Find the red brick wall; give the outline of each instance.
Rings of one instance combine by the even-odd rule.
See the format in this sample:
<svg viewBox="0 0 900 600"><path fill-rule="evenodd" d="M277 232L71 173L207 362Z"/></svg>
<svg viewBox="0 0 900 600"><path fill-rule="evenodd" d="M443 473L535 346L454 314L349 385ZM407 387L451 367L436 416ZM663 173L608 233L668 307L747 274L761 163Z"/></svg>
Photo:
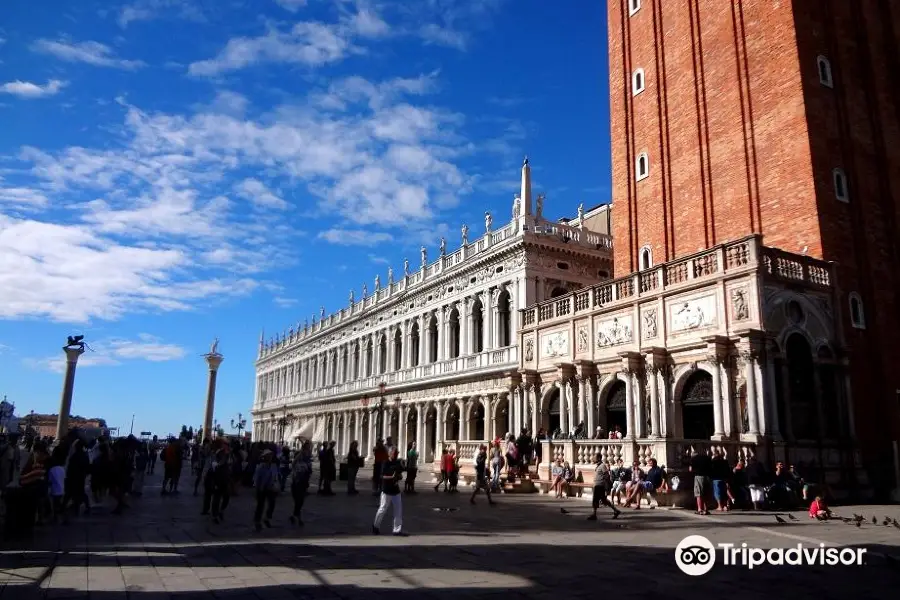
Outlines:
<svg viewBox="0 0 900 600"><path fill-rule="evenodd" d="M840 308L852 366L858 433L883 448L884 440L900 438L900 384L893 341L900 337L898 296L900 269L897 241L900 216L900 85L893 73L899 72L900 2L823 0L643 0L636 15L628 15L628 0L608 0L613 196L617 211L613 226L616 276L636 271L639 248L649 243L656 264L750 233L761 233L767 245L838 262ZM847 293L857 291L864 299L868 329L862 331L850 328ZM841 166L850 178L850 204L838 202L834 196L831 169ZM835 82L833 90L819 84L816 57L821 53L831 60ZM650 155L650 177L636 183L633 162L642 150ZM647 89L634 98L631 91L631 73L643 67ZM885 426L884 414L893 416L893 429Z"/></svg>

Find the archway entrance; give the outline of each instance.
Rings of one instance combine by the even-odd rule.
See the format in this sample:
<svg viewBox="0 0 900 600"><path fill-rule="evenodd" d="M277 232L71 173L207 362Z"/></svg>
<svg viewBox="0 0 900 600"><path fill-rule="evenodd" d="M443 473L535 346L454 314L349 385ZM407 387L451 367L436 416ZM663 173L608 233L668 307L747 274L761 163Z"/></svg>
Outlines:
<svg viewBox="0 0 900 600"><path fill-rule="evenodd" d="M448 407L445 422L445 433L443 440L458 440L460 431L460 413L457 405L455 404Z"/></svg>
<svg viewBox="0 0 900 600"><path fill-rule="evenodd" d="M560 389L556 386L551 392L547 400L546 419L548 434L552 436L561 426L561 408Z"/></svg>
<svg viewBox="0 0 900 600"><path fill-rule="evenodd" d="M428 408L425 418L425 439L421 445L420 452L426 462L432 462L436 454L440 455L440 449L436 449L437 416L437 412L434 406Z"/></svg>
<svg viewBox="0 0 900 600"><path fill-rule="evenodd" d="M708 440L714 435L714 418L712 377L707 372L698 370L691 375L685 384L682 394L682 412L683 434L684 439Z"/></svg>
<svg viewBox="0 0 900 600"><path fill-rule="evenodd" d="M509 401L507 397L502 397L497 401L494 416L494 430L492 433L492 439L503 436L507 433L512 431L509 420Z"/></svg>
<svg viewBox="0 0 900 600"><path fill-rule="evenodd" d="M627 400L627 390L625 382L619 380L614 383L607 394L606 403L606 420L608 432L614 432L617 426L623 437L627 434L627 414L626 410Z"/></svg>
<svg viewBox="0 0 900 600"><path fill-rule="evenodd" d="M481 402L477 402L470 408L469 421L469 439L474 440L483 440L486 432L485 423L485 410L483 405Z"/></svg>
<svg viewBox="0 0 900 600"><path fill-rule="evenodd" d="M814 367L811 349L807 341L801 334L793 333L786 342L786 355L788 370L788 383L790 398L790 425L794 439L813 440L819 437L815 394Z"/></svg>

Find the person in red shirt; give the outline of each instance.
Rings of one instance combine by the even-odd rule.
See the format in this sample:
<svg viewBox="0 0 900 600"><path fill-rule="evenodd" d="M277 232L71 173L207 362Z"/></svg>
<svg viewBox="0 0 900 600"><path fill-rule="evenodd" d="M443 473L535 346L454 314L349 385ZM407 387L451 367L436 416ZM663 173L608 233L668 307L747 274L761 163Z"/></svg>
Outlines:
<svg viewBox="0 0 900 600"><path fill-rule="evenodd" d="M832 515L830 510L824 500L821 496L817 496L811 504L809 508L809 514L810 518L820 520L826 520L830 519Z"/></svg>
<svg viewBox="0 0 900 600"><path fill-rule="evenodd" d="M449 489L450 475L455 467L453 452L454 451L445 449L442 454L441 461L441 479L434 488L437 492L441 484L444 483L444 491L448 493Z"/></svg>

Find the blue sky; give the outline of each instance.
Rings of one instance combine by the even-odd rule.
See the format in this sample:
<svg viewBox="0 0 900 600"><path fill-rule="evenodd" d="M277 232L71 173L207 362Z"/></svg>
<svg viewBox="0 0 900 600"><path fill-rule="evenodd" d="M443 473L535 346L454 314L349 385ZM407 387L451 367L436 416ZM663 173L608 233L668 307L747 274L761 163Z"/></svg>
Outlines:
<svg viewBox="0 0 900 600"><path fill-rule="evenodd" d="M73 413L101 417L127 430L135 413L135 429L164 434L202 421L205 384L203 355L216 335L226 359L220 371L216 418L224 424L252 407L256 350L261 328L269 335L326 310L337 310L391 265L400 271L405 256L415 263L423 243L433 257L442 234L454 249L463 222L480 232L485 209L492 211L498 224L507 220L523 155L530 156L536 189L547 193L547 216L573 216L580 201L588 207L608 200L610 177L605 3L580 0L560 4L531 0L426 0L395 2L337 0L137 0L125 3L9 0L0 5L0 388L21 414L57 411L62 382L62 344L69 333L83 333L94 350L83 355L77 375Z"/></svg>

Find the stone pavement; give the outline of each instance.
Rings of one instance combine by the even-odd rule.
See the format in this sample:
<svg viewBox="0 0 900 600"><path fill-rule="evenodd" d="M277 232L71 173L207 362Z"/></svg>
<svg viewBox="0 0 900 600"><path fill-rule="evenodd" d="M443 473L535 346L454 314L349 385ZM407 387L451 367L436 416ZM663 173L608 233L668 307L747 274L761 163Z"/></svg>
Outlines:
<svg viewBox="0 0 900 600"><path fill-rule="evenodd" d="M489 507L482 495L474 508L465 493L450 495L422 487L419 495L404 497L406 538L371 535L370 528L378 499L365 492L355 497L345 496L341 485L336 497L309 496L304 528L289 525L290 495L281 495L272 528L256 533L251 524L252 491L242 490L229 507L226 522L218 525L199 515L200 500L188 492L176 497L159 497L159 476L149 480L143 499L134 499L132 508L119 518L101 509L65 527L44 527L26 542L4 542L0 551L0 600L87 598L94 600L132 600L213 598L254 599L391 597L400 600L424 598L589 598L610 594L644 597L650 593L677 599L716 593L739 599L780 592L780 596L896 598L900 577L900 540L900 529L871 523L871 516L900 518L900 507L865 507L838 509L839 514L863 513L869 520L860 528L842 523L811 523L804 513L794 513L797 520L779 524L773 514L731 513L702 518L682 510L631 510L615 521L604 511L597 522L585 521L590 506L582 500L560 500L538 495L500 495L496 507ZM709 574L692 578L677 570L673 550L680 540L693 533L713 540L766 548L826 544L863 545L869 549L865 566L762 566L752 570L716 564ZM389 517L381 529L389 531Z"/></svg>

